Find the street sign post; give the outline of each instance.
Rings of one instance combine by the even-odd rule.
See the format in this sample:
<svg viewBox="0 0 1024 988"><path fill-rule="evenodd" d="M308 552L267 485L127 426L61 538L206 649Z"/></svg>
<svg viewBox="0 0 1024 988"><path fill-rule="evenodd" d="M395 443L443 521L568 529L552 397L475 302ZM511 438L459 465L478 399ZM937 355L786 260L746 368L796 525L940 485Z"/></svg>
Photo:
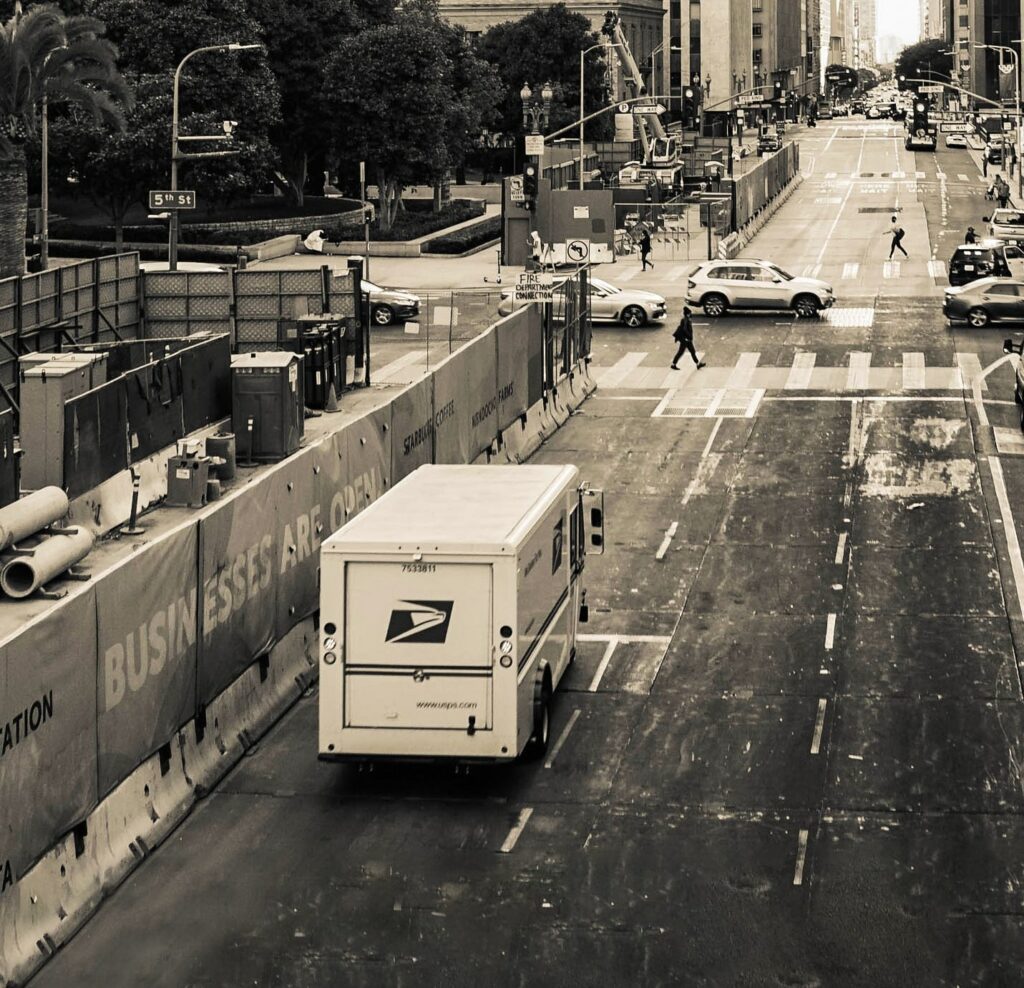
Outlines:
<svg viewBox="0 0 1024 988"><path fill-rule="evenodd" d="M517 283L514 289L514 294L517 301L529 302L540 301L551 301L553 297L554 283L552 274L546 274L538 272L524 272L519 274Z"/></svg>
<svg viewBox="0 0 1024 988"><path fill-rule="evenodd" d="M196 209L196 192L192 190L150 190L148 194L148 206L149 210L188 209Z"/></svg>
<svg viewBox="0 0 1024 988"><path fill-rule="evenodd" d="M650 103L643 103L633 104L632 111L633 115L644 114L662 114L666 112L666 107L656 102Z"/></svg>
<svg viewBox="0 0 1024 988"><path fill-rule="evenodd" d="M944 91L944 86L940 84L930 83L920 84L919 90L921 93L940 94Z"/></svg>
<svg viewBox="0 0 1024 988"><path fill-rule="evenodd" d="M509 192L511 201L515 203L523 203L526 199L524 191L523 179L522 175L513 175L509 177Z"/></svg>
<svg viewBox="0 0 1024 988"><path fill-rule="evenodd" d="M544 136L539 134L529 134L525 136L525 155L541 157L544 152Z"/></svg>

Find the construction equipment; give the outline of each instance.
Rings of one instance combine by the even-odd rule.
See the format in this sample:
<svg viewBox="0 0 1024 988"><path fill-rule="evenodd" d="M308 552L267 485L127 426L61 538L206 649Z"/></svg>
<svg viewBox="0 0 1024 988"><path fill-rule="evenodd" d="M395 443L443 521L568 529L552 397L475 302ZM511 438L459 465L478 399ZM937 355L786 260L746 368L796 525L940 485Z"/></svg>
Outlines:
<svg viewBox="0 0 1024 988"><path fill-rule="evenodd" d="M682 188L683 168L676 137L668 134L661 122L656 99L651 98L651 110L644 110L645 103L633 112L639 124L644 153L644 162L640 168L627 166L619 175L620 184L647 185L652 179L663 189L675 190ZM618 15L613 11L607 11L601 31L619 51L625 81L632 99L643 97L647 92L640 70L632 54Z"/></svg>

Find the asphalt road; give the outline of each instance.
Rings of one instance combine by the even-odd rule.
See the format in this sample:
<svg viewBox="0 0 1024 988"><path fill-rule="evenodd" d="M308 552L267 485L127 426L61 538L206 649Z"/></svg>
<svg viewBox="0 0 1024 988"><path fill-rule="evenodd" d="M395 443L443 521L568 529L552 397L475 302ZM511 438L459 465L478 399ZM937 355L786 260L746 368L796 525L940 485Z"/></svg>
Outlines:
<svg viewBox="0 0 1024 988"><path fill-rule="evenodd" d="M795 322L787 313L695 321L706 370L668 370L673 345L667 328L597 330L594 362L601 390L535 457L541 462L574 462L607 493L608 553L588 561L591 619L577 662L554 708L554 746L546 762L457 775L442 769L382 768L370 775L316 762L316 698L303 699L35 980L41 986L824 985L1016 985L1024 952L1023 707L1018 653L1022 630L1024 457L1008 362L999 365L1004 328L950 331L940 314L943 261L958 230L983 213L982 182L966 151L909 155L888 126L823 122L803 152L808 178L747 252L834 279L842 305L822 321ZM898 207L911 258L886 270L888 209ZM679 276L670 264L627 280L676 296Z"/></svg>

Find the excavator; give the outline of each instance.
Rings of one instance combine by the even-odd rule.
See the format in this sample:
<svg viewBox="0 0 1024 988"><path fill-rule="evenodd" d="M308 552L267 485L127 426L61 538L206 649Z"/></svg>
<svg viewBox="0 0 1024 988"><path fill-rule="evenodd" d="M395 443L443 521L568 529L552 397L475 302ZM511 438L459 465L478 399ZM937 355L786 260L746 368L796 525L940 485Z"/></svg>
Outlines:
<svg viewBox="0 0 1024 988"><path fill-rule="evenodd" d="M681 188L683 183L683 164L680 160L676 137L667 133L657 113L636 113L636 118L639 124L644 153L644 162L628 164L619 171L620 184L648 185L652 179L663 189L670 190ZM633 56L621 26L619 16L613 11L607 11L601 32L619 52L625 82L631 98L644 97L647 92L640 70ZM652 103L657 101L652 96Z"/></svg>

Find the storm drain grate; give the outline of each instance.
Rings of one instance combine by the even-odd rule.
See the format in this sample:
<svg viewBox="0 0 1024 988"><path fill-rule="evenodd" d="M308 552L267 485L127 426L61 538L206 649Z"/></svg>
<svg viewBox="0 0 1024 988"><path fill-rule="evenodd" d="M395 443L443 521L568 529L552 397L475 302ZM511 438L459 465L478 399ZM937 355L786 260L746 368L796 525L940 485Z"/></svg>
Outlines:
<svg viewBox="0 0 1024 988"><path fill-rule="evenodd" d="M893 206L886 207L861 207L858 209L858 213L872 214L883 213L893 213L897 211L897 207Z"/></svg>
<svg viewBox="0 0 1024 988"><path fill-rule="evenodd" d="M765 392L765 389L727 389L704 389L693 391L669 391L665 398L652 413L652 417L683 417L704 418L727 417L750 418L754 416Z"/></svg>

